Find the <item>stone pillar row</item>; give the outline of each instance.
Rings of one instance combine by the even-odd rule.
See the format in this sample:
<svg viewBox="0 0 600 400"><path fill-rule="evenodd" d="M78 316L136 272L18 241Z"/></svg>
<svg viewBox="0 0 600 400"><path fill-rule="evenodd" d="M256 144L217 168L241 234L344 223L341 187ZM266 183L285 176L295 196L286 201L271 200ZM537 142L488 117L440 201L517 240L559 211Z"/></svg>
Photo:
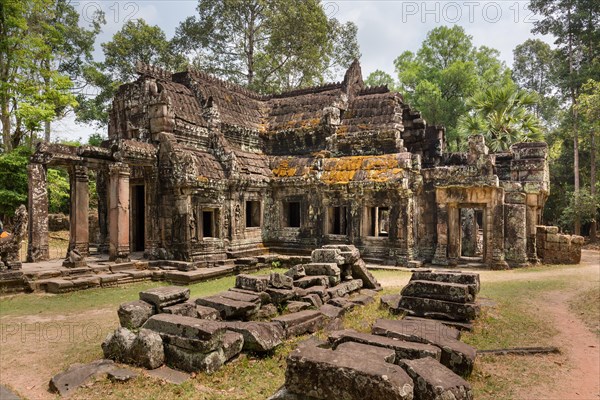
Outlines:
<svg viewBox="0 0 600 400"><path fill-rule="evenodd" d="M27 166L28 172L28 207L29 211L28 230L28 238L27 261L32 262L44 261L49 259L48 226L48 204L47 181L47 169L44 164L36 163L32 163Z"/></svg>

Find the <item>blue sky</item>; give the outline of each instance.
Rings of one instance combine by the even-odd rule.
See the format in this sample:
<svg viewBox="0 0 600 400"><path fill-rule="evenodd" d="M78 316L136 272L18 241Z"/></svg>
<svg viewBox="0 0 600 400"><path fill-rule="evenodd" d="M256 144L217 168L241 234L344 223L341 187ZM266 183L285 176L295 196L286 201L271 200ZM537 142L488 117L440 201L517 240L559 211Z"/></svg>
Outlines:
<svg viewBox="0 0 600 400"><path fill-rule="evenodd" d="M531 29L537 17L527 9L527 1L504 0L490 1L410 1L388 0L370 1L348 0L322 0L327 14L343 22L352 21L358 25L358 39L362 55L361 62L364 77L378 68L394 75L393 60L405 50L417 51L428 31L437 26L457 24L463 26L468 34L472 36L475 45L492 47L500 51L500 58L510 66L512 62L512 49L529 38L537 37L552 43L552 38L532 34ZM140 1L90 0L74 0L74 5L81 13L82 24L97 8L105 12L107 22L96 43L96 57L102 58L100 43L109 41L128 19L142 18L151 24L160 26L170 39L180 21L195 13L196 0L148 0ZM72 116L54 124L55 137L86 140L94 130L89 127L74 124Z"/></svg>

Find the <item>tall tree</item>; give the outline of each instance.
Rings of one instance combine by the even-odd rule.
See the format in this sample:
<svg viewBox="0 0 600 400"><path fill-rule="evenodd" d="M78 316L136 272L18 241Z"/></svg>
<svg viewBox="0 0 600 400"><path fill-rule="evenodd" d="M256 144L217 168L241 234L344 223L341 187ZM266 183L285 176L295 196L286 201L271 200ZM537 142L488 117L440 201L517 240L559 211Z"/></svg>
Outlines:
<svg viewBox="0 0 600 400"><path fill-rule="evenodd" d="M600 131L600 81L589 80L581 89L581 93L578 98L577 107L578 110L585 120L586 124L589 128L590 134L590 196L597 201L596 162L597 151L596 142L596 132ZM596 239L597 233L597 212L594 212L591 223L590 236L592 239Z"/></svg>
<svg viewBox="0 0 600 400"><path fill-rule="evenodd" d="M514 85L508 84L502 87L492 87L477 93L468 100L468 105L473 109L473 113L461 116L458 129L469 135L483 133L486 139L486 144L495 152L508 150L511 144L519 142L542 140L540 123L536 116L528 109L537 103L537 97L532 93L517 89Z"/></svg>
<svg viewBox="0 0 600 400"><path fill-rule="evenodd" d="M536 116L544 121L547 127L555 126L557 121L559 104L559 99L556 95L556 72L554 67L556 60L556 54L552 49L549 44L538 39L529 39L517 46L513 51L514 60L512 70L513 74L513 78L520 88L536 93L538 96L538 101L534 107L534 111Z"/></svg>
<svg viewBox="0 0 600 400"><path fill-rule="evenodd" d="M21 143L26 134L40 131L43 124L49 134L50 121L61 116L64 111L77 105L72 91L74 87L73 82L81 72L82 58L90 58L94 40L103 16L98 13L90 27L80 27L78 14L68 0L32 0L26 2L0 1L0 116L3 131L2 138L5 151L9 151Z"/></svg>
<svg viewBox="0 0 600 400"><path fill-rule="evenodd" d="M573 160L574 192L577 197L580 187L579 131L577 109L577 96L582 83L588 78L596 79L600 72L598 57L600 46L600 4L595 0L531 0L529 8L541 16L540 20L534 23L534 33L551 34L556 38L555 43L561 56L558 60L565 60L558 65L562 70L559 81L559 85L566 96L570 99L572 115L573 147ZM580 234L581 227L579 218L575 218L575 234Z"/></svg>
<svg viewBox="0 0 600 400"><path fill-rule="evenodd" d="M108 108L116 91L121 84L131 81L136 78L135 66L138 61L172 70L184 67L186 62L184 57L173 50L172 45L160 27L149 25L142 19L129 20L113 37L111 41L101 44L105 58L103 62L96 62L87 66L84 72L85 78L90 85L96 88L97 93L92 97L81 93L78 97L80 106L77 110L77 119L82 122L94 123L100 126L106 125L108 118Z"/></svg>
<svg viewBox="0 0 600 400"><path fill-rule="evenodd" d="M460 149L462 141L461 132L457 129L458 119L470 111L466 101L473 93L491 86L502 86L511 82L510 71L498 58L498 51L487 47L475 47L472 43L472 38L459 26L447 27L443 26L434 29L428 33L419 50L415 53L408 51L401 54L394 62L399 81L399 87L406 100L422 111L426 120L433 124L441 124L446 126L449 144L456 150Z"/></svg>
<svg viewBox="0 0 600 400"><path fill-rule="evenodd" d="M328 19L319 0L308 0L300 2L292 0L220 0L214 1L200 0L197 7L198 15L184 20L177 29L175 40L178 49L186 54L197 67L227 79L260 91L270 92L321 83L328 71L338 66L347 67L353 59L359 56L356 38L356 27L353 23L342 24L332 18Z"/></svg>

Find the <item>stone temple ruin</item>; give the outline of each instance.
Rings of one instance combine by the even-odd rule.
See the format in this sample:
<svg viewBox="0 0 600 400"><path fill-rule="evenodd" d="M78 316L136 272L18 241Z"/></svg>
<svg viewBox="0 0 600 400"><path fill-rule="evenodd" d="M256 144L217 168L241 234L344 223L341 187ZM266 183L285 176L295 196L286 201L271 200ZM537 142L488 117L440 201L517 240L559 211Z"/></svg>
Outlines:
<svg viewBox="0 0 600 400"><path fill-rule="evenodd" d="M358 62L352 63L342 82L268 96L263 96L195 70L172 73L150 66L138 64L139 79L118 88L110 115L108 138L101 147L40 144L29 165L29 262L49 259L46 167L60 165L69 168L71 182L70 251L76 250L75 256L87 257L89 250L89 206L88 169L97 171L99 251L109 253L111 262L128 262L132 253L142 252L147 259L178 262L176 267L186 271L209 266L224 265L228 260L267 253L304 254L323 244L355 244L366 260L415 267L424 262L442 265L476 262L492 268L504 268L538 262L540 253L536 230L549 189L546 143L519 143L504 153L490 154L482 136L472 136L466 153L446 153L444 127L427 125L419 113L404 102L402 96L383 87L365 87ZM577 253L582 243L568 239L569 253Z"/></svg>

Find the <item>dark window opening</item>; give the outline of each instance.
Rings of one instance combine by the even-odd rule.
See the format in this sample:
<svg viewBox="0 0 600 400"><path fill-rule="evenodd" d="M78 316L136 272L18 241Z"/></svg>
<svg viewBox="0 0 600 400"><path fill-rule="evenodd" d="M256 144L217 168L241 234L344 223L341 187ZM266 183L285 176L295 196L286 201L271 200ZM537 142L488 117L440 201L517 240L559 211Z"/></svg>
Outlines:
<svg viewBox="0 0 600 400"><path fill-rule="evenodd" d="M132 229L133 227L133 247L134 251L143 251L145 248L145 190L143 185L133 186L133 194L131 215L133 220Z"/></svg>
<svg viewBox="0 0 600 400"><path fill-rule="evenodd" d="M300 227L301 223L301 215L300 202L288 202L286 208L286 217L285 221L288 227Z"/></svg>
<svg viewBox="0 0 600 400"><path fill-rule="evenodd" d="M202 219L203 237L215 237L214 216L214 211L210 210L211 211L203 211L202 214Z"/></svg>
<svg viewBox="0 0 600 400"><path fill-rule="evenodd" d="M246 201L246 228L255 227L261 227L261 205L260 201Z"/></svg>
<svg viewBox="0 0 600 400"><path fill-rule="evenodd" d="M328 210L328 226L327 233L332 234L343 235L347 235L347 207L330 207Z"/></svg>
<svg viewBox="0 0 600 400"><path fill-rule="evenodd" d="M390 228L390 211L388 207L369 207L366 211L365 232L367 236L382 237L388 237Z"/></svg>

